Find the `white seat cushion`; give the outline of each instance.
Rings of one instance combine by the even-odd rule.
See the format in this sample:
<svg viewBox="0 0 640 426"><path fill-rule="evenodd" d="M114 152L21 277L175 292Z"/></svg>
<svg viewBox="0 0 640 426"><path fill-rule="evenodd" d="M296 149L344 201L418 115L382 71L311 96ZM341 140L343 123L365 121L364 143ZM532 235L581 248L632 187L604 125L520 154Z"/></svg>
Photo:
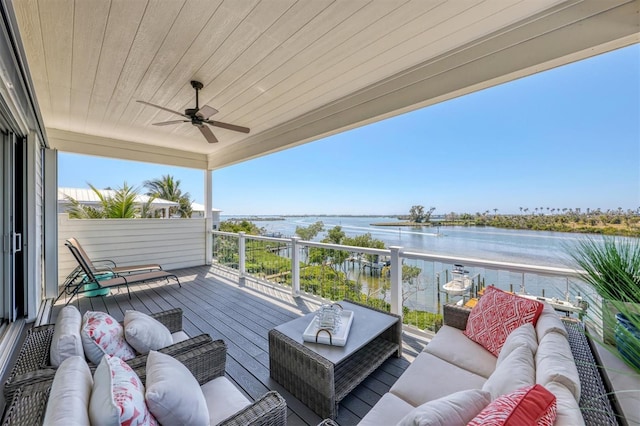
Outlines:
<svg viewBox="0 0 640 426"><path fill-rule="evenodd" d="M458 391L470 389L481 389L485 382L485 378L449 363L429 353L422 352L412 363L391 388L390 392L404 400L415 407L432 400L437 399Z"/></svg>
<svg viewBox="0 0 640 426"><path fill-rule="evenodd" d="M483 377L488 378L496 368L496 357L479 344L473 341L464 335L462 330L450 326L444 325L427 345L424 351L450 363Z"/></svg>
<svg viewBox="0 0 640 426"><path fill-rule="evenodd" d="M89 425L89 415L88 411L93 382L91 372L84 357L74 356L68 358L61 363L55 374L46 408L43 424L50 426Z"/></svg>
<svg viewBox="0 0 640 426"><path fill-rule="evenodd" d="M581 387L580 380L576 365L567 339L564 335L554 332L548 332L540 342L535 358L536 378L536 382L544 386L551 382L557 382L563 384L573 394L576 401L580 400Z"/></svg>
<svg viewBox="0 0 640 426"><path fill-rule="evenodd" d="M201 390L204 395L209 414L209 425L216 425L251 404L251 402L225 377L220 377L208 382L201 386Z"/></svg>
<svg viewBox="0 0 640 426"><path fill-rule="evenodd" d="M175 344L189 339L190 337L183 331L179 331L171 334L171 336L173 344Z"/></svg>
<svg viewBox="0 0 640 426"><path fill-rule="evenodd" d="M399 422L402 418L414 409L414 407L400 398L390 393L386 393L382 397L360 422L357 426L385 426L394 425Z"/></svg>
<svg viewBox="0 0 640 426"><path fill-rule="evenodd" d="M173 344L172 334L167 327L154 318L144 313L132 310L126 310L124 318L124 334L127 341L139 354L146 354L151 350L158 350Z"/></svg>
<svg viewBox="0 0 640 426"><path fill-rule="evenodd" d="M67 358L73 356L80 356L84 358L84 353L80 331L82 323L82 317L77 308L73 305L67 305L59 313L57 317L50 349L50 362L54 367L58 367Z"/></svg>
<svg viewBox="0 0 640 426"><path fill-rule="evenodd" d="M544 386L556 396L557 411L557 415L554 426L584 426L584 420L579 407L572 393L562 384L555 382L550 382Z"/></svg>

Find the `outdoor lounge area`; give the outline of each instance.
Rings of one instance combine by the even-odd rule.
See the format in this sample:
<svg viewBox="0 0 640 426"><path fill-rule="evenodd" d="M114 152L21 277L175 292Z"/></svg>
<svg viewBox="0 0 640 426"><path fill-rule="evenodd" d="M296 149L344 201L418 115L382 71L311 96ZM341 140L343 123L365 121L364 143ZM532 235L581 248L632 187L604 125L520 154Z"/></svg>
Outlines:
<svg viewBox="0 0 640 426"><path fill-rule="evenodd" d="M287 406L287 425L315 425L324 420L269 377L268 330L317 309L322 301L309 298L293 298L288 291L261 284L239 286L236 277L225 278L209 266L203 266L174 271L184 285L180 288L176 283L154 282L139 284L130 288L131 299L125 290L113 289L111 296L90 298L80 295L71 302L83 313L90 310L107 312L117 320L122 322L125 310L136 310L147 313L153 313L178 308L183 310L182 329L190 337L207 334L214 340L223 339L227 346L226 375L250 400L259 398L271 390L276 391L285 398ZM341 402L336 421L344 425L356 424L392 385L426 344L424 340L405 334L403 344L403 354L401 358L391 357ZM64 295L46 316L53 321L66 303Z"/></svg>
<svg viewBox="0 0 640 426"><path fill-rule="evenodd" d="M299 333L312 314L325 302L299 283L301 275L343 263L323 260L311 268L300 268L302 248L342 249L297 237L283 243L291 253L286 270L255 275L242 244L253 239L219 230L219 208L230 213L236 208L214 194L214 172L417 111L609 53L637 47L640 40L640 0L478 0L463 1L275 0L158 1L2 0L0 4L0 228L3 246L0 256L0 375L6 384L30 330L55 321L68 301L82 313L101 311L124 323L127 309L160 316L166 311L180 312L180 327L170 328L200 342L207 352L227 360L216 368L205 366L202 384L194 369L189 371L202 387L222 375L247 405L268 395L278 410L284 397L288 425L357 424L385 404L424 358L432 336L427 330L444 329L439 295L432 310L403 302L403 261L452 263L461 253L420 253L394 245L383 253L391 258L389 292L381 296L383 310L347 305L366 320L340 354L306 350ZM64 164L66 154L152 164L165 170L176 166L201 173L202 216L168 220L139 216L75 220L58 211L58 192L65 171L77 170ZM163 265L140 276L120 276L91 283L110 295L94 297L80 280L93 275L89 262L67 281L82 254L63 246L69 237L77 237L94 259L113 258L119 265ZM525 275L560 278L569 299L569 284L576 271L558 271L529 261L509 269L524 289ZM271 184L266 203L244 190L235 192L254 205L246 213L262 214L257 207L283 199L271 177L255 169L242 176ZM599 373L592 360L575 355L589 346L567 339L584 390ZM46 385L32 389L41 405L25 404L38 420L9 412L7 424L15 418L39 425L53 385L49 377ZM629 422L636 421L640 378L616 367L620 379L633 378L617 391L631 400ZM189 367L204 359L198 351L162 353L168 346L191 344L173 341L156 352ZM340 167L332 161L297 172L283 165L276 173L290 181L299 173L322 175ZM85 387L103 364L75 358ZM386 167L372 167L376 179L398 186L403 182ZM492 136L500 144L490 151L496 164L505 164L504 148L515 144ZM503 260L488 263L474 257L463 263L501 273ZM126 177L115 166L104 173L93 168L82 177ZM146 380L148 354L134 353L141 382ZM365 152L404 151L390 142L401 135L395 133L380 151L370 142ZM352 183L368 180L360 175L333 189L352 195ZM557 141L552 154L554 159L577 138ZM343 301L343 295L327 284L322 297ZM0 407L12 402L21 389L5 390ZM430 153L438 138L416 134ZM634 111L617 100L605 103L613 111ZM413 311L417 323L403 324L405 308ZM458 119L455 127L473 129L459 114L447 114ZM226 256L216 256L216 240L229 250ZM533 89L552 101L565 97ZM551 114L570 128L567 114ZM510 252L508 243L490 249ZM423 191L426 180L411 178ZM307 364L316 374L305 378ZM382 249L364 250L376 256ZM275 277L284 287L268 282ZM596 121L616 123L601 116Z"/></svg>
<svg viewBox="0 0 640 426"><path fill-rule="evenodd" d="M206 350L222 341L226 347L226 365L222 373L249 401L283 397L286 402L286 423L290 425L311 425L324 424L356 425L366 417L364 424L394 423L412 406L400 407L389 399L408 391L402 398L418 401L425 395L438 395L451 389L480 388L488 375L487 356L462 342L452 330L464 329L468 314L457 308L449 309L442 332L437 335L432 349L429 339L404 330L401 334L400 353L373 367L361 383L342 395L337 412L327 411L325 415L319 415L317 399L298 395L297 386L283 385L290 380L281 376L274 380L271 341L274 329L285 331L281 326L293 320L304 321L303 316L317 310L323 301L317 298L305 296L294 298L288 289L253 280L238 280L236 274L218 266L201 266L173 271L184 285L180 287L174 283L148 282L131 287L129 296L125 290L112 289L110 295L105 297L76 296L71 303L82 313L89 311L107 312L118 321L122 321L128 309L150 314L181 311L179 325L167 325L171 331L179 331L194 339L194 343L182 342L183 348L189 346ZM604 384L598 377L593 358L582 333L572 321L565 325L574 359L572 368L579 377L577 393L582 386L581 413L587 425L623 424L607 397L602 398ZM64 296L43 315L39 322L45 324L55 321L67 301ZM194 354L181 355L178 349L166 353L182 361L191 371L198 371L192 364L201 363ZM575 416L577 412L559 402L560 424L574 424L579 417L567 417L567 410ZM550 333L539 328L557 331L560 323L549 323L549 315L560 318L551 311L537 328L538 333ZM428 386L444 373L459 378L449 385ZM146 376L144 359L131 361L141 378ZM305 362L304 370L314 380L322 380L320 376L316 377L313 368ZM446 371L456 369L455 365L464 365L467 372ZM18 424L15 416L5 420L6 424ZM401 331L399 327L387 338L394 340L393 335ZM21 385L11 389L10 399ZM423 390L416 392L416 379ZM43 415L43 406L33 409ZM427 367L437 359L436 368ZM293 370L281 374L293 376ZM569 407L578 407L574 401ZM347 304L350 310L357 307ZM548 373L550 378L558 373ZM432 377L425 381L420 377ZM573 377L571 373L562 377Z"/></svg>

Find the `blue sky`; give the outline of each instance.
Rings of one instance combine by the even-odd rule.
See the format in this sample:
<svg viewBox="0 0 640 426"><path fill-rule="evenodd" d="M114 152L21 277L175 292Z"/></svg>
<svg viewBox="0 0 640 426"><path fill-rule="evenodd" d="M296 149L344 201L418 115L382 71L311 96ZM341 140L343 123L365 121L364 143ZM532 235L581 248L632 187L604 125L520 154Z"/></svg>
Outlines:
<svg viewBox="0 0 640 426"><path fill-rule="evenodd" d="M213 175L213 204L227 214L406 214L412 205L435 206L437 215L452 212L481 212L497 208L499 213L517 213L520 207L635 209L640 208L640 44L629 47L488 89L277 153L215 171ZM88 182L99 188L122 186L124 181L135 186L168 173L181 180L181 186L198 202L203 203L203 171L59 153L59 187L86 187Z"/></svg>

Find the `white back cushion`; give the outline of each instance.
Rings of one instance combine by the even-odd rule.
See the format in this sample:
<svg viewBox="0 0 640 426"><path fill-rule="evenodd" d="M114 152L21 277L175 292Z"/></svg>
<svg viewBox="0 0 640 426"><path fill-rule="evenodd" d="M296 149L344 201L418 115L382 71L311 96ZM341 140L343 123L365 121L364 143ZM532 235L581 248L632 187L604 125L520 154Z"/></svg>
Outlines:
<svg viewBox="0 0 640 426"><path fill-rule="evenodd" d="M84 358L84 354L80 332L82 320L81 314L76 307L72 305L68 305L61 309L57 317L50 349L50 363L55 367L59 367L62 362L69 357L74 356L80 356Z"/></svg>
<svg viewBox="0 0 640 426"><path fill-rule="evenodd" d="M532 356L537 352L538 345L535 328L532 324L527 323L512 331L507 338L499 354L497 361L497 366L516 348L520 346L524 346L530 349Z"/></svg>
<svg viewBox="0 0 640 426"><path fill-rule="evenodd" d="M576 401L580 400L581 387L580 380L576 365L567 339L564 335L554 332L549 332L541 340L535 357L536 365L536 382L544 386L551 382L557 382L562 384L573 394Z"/></svg>
<svg viewBox="0 0 640 426"><path fill-rule="evenodd" d="M209 425L209 414L206 401L199 384L193 375L181 362L170 356L154 351L150 351L147 358L146 371L147 375L145 399L150 411L162 425Z"/></svg>
<svg viewBox="0 0 640 426"><path fill-rule="evenodd" d="M60 365L55 374L46 408L43 424L49 426L85 425L89 425L89 419L88 410L93 381L91 373L84 356L71 356L64 360Z"/></svg>
<svg viewBox="0 0 640 426"><path fill-rule="evenodd" d="M508 394L520 388L535 384L536 375L533 355L528 347L524 346L518 346L497 366L495 371L487 380L482 389L491 393L493 401L502 395Z"/></svg>
<svg viewBox="0 0 640 426"><path fill-rule="evenodd" d="M536 325L536 331L539 343L545 335L550 332L556 332L568 337L568 334L558 314L549 303L543 302L544 307Z"/></svg>

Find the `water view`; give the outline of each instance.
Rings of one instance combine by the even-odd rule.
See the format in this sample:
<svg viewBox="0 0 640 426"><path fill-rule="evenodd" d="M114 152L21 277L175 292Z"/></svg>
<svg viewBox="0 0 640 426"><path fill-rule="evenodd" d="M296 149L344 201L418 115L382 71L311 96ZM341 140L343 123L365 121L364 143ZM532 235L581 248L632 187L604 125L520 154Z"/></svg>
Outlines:
<svg viewBox="0 0 640 426"><path fill-rule="evenodd" d="M282 217L283 220L252 220L249 216L245 217L270 234L286 237L294 236L296 227L306 227L318 221L322 221L326 230L315 239L320 240L325 236L327 230L340 225L346 234L352 236L369 233L376 239L384 241L387 247L400 246L406 249L441 255L477 258L487 260L560 267L568 267L568 260L563 247L587 236L583 234L539 231L515 230L486 227L387 227L373 226L371 224L398 221L395 217L320 216ZM222 215L222 220L231 219Z"/></svg>

